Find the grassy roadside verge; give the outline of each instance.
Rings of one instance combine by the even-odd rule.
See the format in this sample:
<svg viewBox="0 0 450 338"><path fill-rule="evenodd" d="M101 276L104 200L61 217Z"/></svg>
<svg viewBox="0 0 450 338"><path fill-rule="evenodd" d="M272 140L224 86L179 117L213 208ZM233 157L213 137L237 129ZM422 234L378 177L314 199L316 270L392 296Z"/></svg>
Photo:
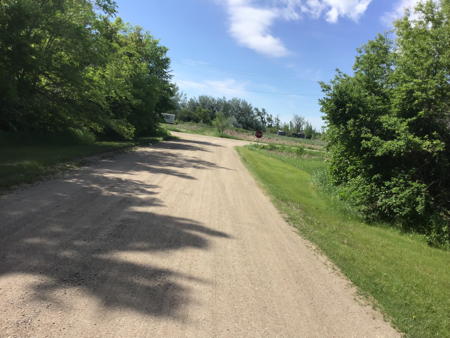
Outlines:
<svg viewBox="0 0 450 338"><path fill-rule="evenodd" d="M181 132L193 134L199 134L209 136L251 141L255 141L254 131L251 131L238 128L228 129L221 135L217 132L216 128L211 125L202 123L186 122L179 122L176 124L164 124L164 127L168 130L177 132ZM263 138L259 141L263 143L272 143L296 146L301 146L307 148L319 150L325 146L325 142L321 140L313 140L297 138L285 136L281 136L271 133L264 133Z"/></svg>
<svg viewBox="0 0 450 338"><path fill-rule="evenodd" d="M236 139L240 140L241 138L235 135L229 134L227 130L224 134L220 134L214 126L202 123L184 122L183 123L171 124L164 124L164 128L170 131L181 132L186 133L203 135L217 137L225 138Z"/></svg>
<svg viewBox="0 0 450 338"><path fill-rule="evenodd" d="M296 227L302 235L317 245L359 289L361 293L373 299L375 304L386 314L397 328L411 337L450 337L450 252L429 247L423 238L417 235L405 234L389 227L368 225L341 207L338 202L317 190L313 183L312 172L324 165L320 158L305 156L298 158L264 150L256 150L245 147L237 149L247 167L270 195L274 202L290 223Z"/></svg>
<svg viewBox="0 0 450 338"><path fill-rule="evenodd" d="M167 138L167 136L163 137L148 137L140 138L134 141L120 142L97 142L85 144L44 144L46 143L35 144L5 143L0 146L0 191L24 183L31 183L49 175L51 175L63 170L75 167L83 162L83 158L104 153L128 149L135 146L153 144Z"/></svg>

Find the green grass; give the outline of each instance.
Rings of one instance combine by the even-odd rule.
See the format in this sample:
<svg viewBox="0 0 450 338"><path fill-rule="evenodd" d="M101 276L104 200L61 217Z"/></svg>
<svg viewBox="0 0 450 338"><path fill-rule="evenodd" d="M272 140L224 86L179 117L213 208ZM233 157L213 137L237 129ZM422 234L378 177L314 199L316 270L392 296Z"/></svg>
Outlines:
<svg viewBox="0 0 450 338"><path fill-rule="evenodd" d="M99 153L114 150L132 145L132 144L112 142L103 142L87 145L10 145L2 146L0 150L0 188L5 188L22 183L31 183L40 177L54 173L62 169L67 168L75 164L74 160Z"/></svg>
<svg viewBox="0 0 450 338"><path fill-rule="evenodd" d="M294 143L306 145L312 145L320 147L324 147L326 144L326 142L320 139L310 139L298 138L287 136L283 136L271 133L267 133L266 132L265 137L270 140L277 143Z"/></svg>
<svg viewBox="0 0 450 338"><path fill-rule="evenodd" d="M155 143L161 140L171 138L167 135L156 137L143 137L134 141L122 142L98 142L87 144L67 144L43 143L31 144L27 141L24 145L19 142L3 139L0 148L0 190L24 183L31 183L45 176L53 174L65 169L72 168L81 163L83 158L102 153L124 149L139 145L146 145Z"/></svg>
<svg viewBox="0 0 450 338"><path fill-rule="evenodd" d="M176 124L164 124L164 128L170 131L180 132L210 136L240 140L241 138L237 136L228 134L227 132L223 133L219 133L215 127L211 125L201 123L185 122L179 122Z"/></svg>
<svg viewBox="0 0 450 338"><path fill-rule="evenodd" d="M184 122L180 122L176 124L164 124L164 126L167 130L179 132L183 132L187 133L205 135L210 136L221 137L225 137L225 135L220 135L215 127L210 125L201 123Z"/></svg>
<svg viewBox="0 0 450 338"><path fill-rule="evenodd" d="M450 337L450 252L430 247L426 243L425 239L419 235L402 233L398 230L382 225L375 226L364 223L361 219L339 206L339 202L319 191L313 183L312 174L325 166L321 155L297 157L290 155L247 147L237 149L245 164L271 196L274 202L290 223L296 227L303 236L316 244L341 270L358 288L361 293L373 301L398 329L410 337Z"/></svg>
<svg viewBox="0 0 450 338"><path fill-rule="evenodd" d="M228 129L224 134L219 134L214 126L202 123L184 122L179 122L176 124L164 124L164 127L168 130L177 132L181 132L211 136L244 140L255 141L254 131L237 128ZM285 136L281 136L271 133L264 133L264 135L260 142L265 143L273 143L300 146L307 148L321 150L325 145L324 140L314 139L315 140L297 138Z"/></svg>

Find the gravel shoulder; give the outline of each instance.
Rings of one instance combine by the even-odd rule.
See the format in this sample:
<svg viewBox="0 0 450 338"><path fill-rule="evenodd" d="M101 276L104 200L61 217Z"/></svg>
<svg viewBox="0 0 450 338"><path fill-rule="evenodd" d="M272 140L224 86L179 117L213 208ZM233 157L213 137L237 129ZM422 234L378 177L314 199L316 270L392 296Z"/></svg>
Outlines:
<svg viewBox="0 0 450 338"><path fill-rule="evenodd" d="M375 310L359 301L354 287L286 223L240 161L234 147L246 142L198 135L175 133L179 139L101 159L75 172L0 196L0 337L7 337L262 337L395 337L400 336Z"/></svg>

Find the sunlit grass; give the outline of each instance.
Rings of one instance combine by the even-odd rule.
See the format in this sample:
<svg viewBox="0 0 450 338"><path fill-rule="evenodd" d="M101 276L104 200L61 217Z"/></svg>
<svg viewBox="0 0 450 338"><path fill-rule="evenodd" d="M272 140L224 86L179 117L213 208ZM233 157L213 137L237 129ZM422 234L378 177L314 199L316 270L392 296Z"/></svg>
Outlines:
<svg viewBox="0 0 450 338"><path fill-rule="evenodd" d="M398 230L382 225L369 225L356 216L342 208L332 197L319 191L313 182L312 175L326 165L320 157L296 156L245 147L238 150L245 164L271 196L274 202L290 223L298 229L301 235L315 243L365 295L369 296L394 324L401 331L412 337L450 337L450 252L430 247L420 235L402 233Z"/></svg>
<svg viewBox="0 0 450 338"><path fill-rule="evenodd" d="M215 127L211 125L203 123L185 122L179 122L176 124L163 124L166 129L171 131L205 135L210 136L229 138L254 141L257 139L254 137L255 131L247 130L240 128L233 128L226 130L224 134L220 135ZM278 135L271 133L264 133L263 138L258 142L267 143L272 143L294 145L294 146L299 145L313 149L321 149L325 146L325 142L323 140L317 139L312 140Z"/></svg>

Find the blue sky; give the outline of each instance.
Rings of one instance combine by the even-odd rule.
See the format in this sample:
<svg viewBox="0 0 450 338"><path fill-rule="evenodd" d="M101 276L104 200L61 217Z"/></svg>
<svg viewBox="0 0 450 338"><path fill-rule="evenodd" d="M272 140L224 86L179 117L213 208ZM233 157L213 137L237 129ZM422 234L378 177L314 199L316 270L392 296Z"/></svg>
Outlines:
<svg viewBox="0 0 450 338"><path fill-rule="evenodd" d="M322 124L318 100L322 95L318 81L330 81L337 68L350 73L357 48L379 33L391 29L391 21L402 14L405 8L413 6L418 0L118 0L119 14L125 21L141 26L168 47L172 63L173 80L188 97L206 95L244 98L254 105L280 117L282 121L289 121L294 113L305 117L318 129Z"/></svg>

